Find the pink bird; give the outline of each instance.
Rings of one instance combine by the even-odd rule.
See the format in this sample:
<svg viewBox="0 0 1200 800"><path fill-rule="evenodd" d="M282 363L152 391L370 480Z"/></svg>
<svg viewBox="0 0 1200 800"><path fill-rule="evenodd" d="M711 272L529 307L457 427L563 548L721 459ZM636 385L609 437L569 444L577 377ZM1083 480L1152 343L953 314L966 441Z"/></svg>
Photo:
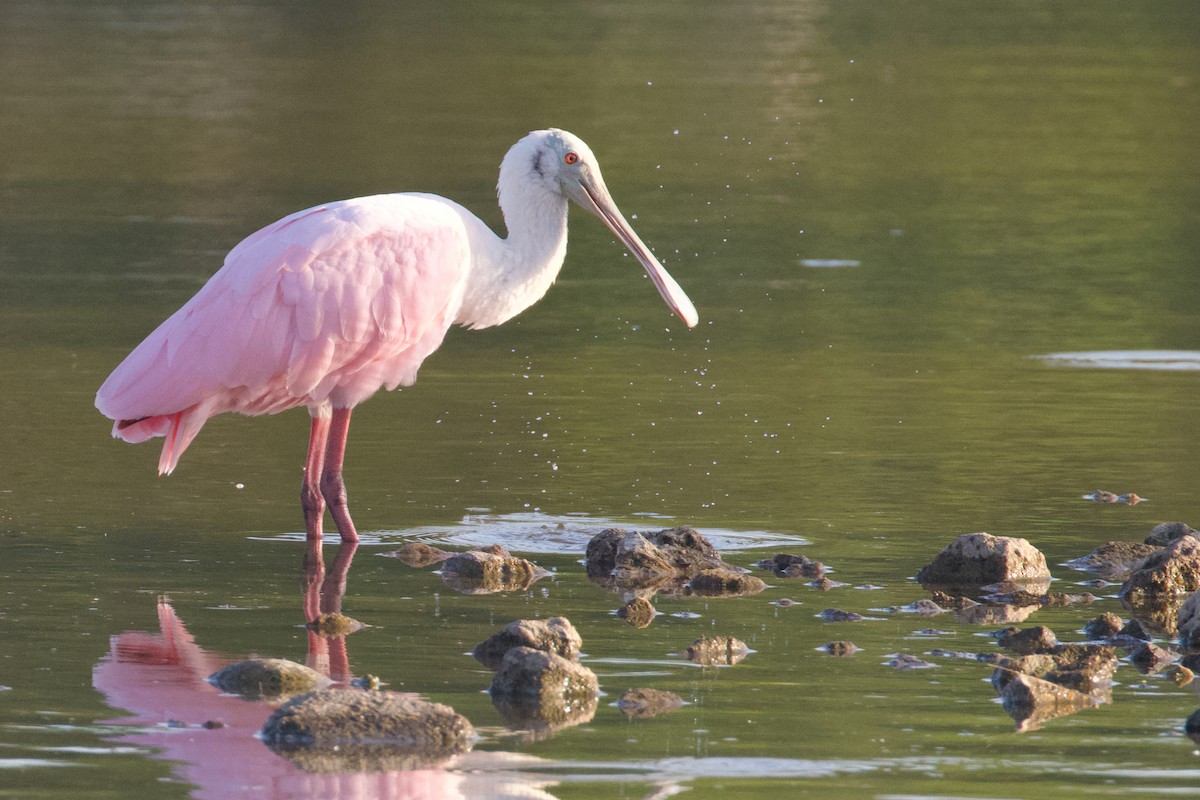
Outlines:
<svg viewBox="0 0 1200 800"><path fill-rule="evenodd" d="M501 163L497 194L509 236L502 240L464 207L437 195L413 193L379 195L326 204L295 213L245 238L228 255L223 266L192 299L151 333L112 373L97 392L96 407L115 422L112 436L134 443L163 435L165 441L159 462L159 474L171 474L185 450L209 418L226 411L258 416L306 405L312 418L301 496L308 540L320 540L326 505L344 542L357 541L341 471L352 409L380 389L412 385L423 361L438 348L451 324L480 329L503 323L540 299L558 276L566 251L568 199L600 217L644 267L670 309L692 328L699 320L693 304L625 220L609 194L594 155L583 141L566 131L551 129L529 133L510 149Z"/></svg>

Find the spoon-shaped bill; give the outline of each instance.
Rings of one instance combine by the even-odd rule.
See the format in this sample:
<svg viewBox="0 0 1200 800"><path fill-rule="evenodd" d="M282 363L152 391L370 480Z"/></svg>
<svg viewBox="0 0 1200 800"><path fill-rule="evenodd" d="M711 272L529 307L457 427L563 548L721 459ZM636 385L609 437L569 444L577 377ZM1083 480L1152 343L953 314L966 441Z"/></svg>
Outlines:
<svg viewBox="0 0 1200 800"><path fill-rule="evenodd" d="M579 198L580 204L600 217L625 246L641 263L668 307L690 328L698 324L698 314L693 304L684 291L665 269L624 218L601 181L583 181L580 185L584 194Z"/></svg>

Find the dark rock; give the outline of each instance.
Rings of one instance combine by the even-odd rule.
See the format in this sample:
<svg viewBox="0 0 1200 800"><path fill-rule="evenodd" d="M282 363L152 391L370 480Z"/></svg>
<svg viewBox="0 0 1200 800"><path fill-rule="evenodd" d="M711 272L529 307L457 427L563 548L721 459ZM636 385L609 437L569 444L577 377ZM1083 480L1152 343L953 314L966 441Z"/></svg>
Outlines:
<svg viewBox="0 0 1200 800"><path fill-rule="evenodd" d="M1050 575L1043 555L1026 540L1013 537L999 537L984 533L973 533L959 536L916 575L917 581L927 586L969 587L1007 581L1049 585Z"/></svg>
<svg viewBox="0 0 1200 800"><path fill-rule="evenodd" d="M397 550L380 554L384 556L396 558L409 567L419 568L441 562L451 557L452 553L440 549L427 544L416 542L407 542Z"/></svg>
<svg viewBox="0 0 1200 800"><path fill-rule="evenodd" d="M1110 612L1107 612L1093 619L1086 623L1083 630L1084 634L1091 640L1106 640L1118 634L1121 630L1124 623L1120 617Z"/></svg>
<svg viewBox="0 0 1200 800"><path fill-rule="evenodd" d="M322 688L331 682L329 678L304 665L283 659L250 659L232 664L214 673L207 678L208 682L225 692L249 698L275 698L289 696Z"/></svg>
<svg viewBox="0 0 1200 800"><path fill-rule="evenodd" d="M842 640L838 640L829 642L821 648L830 655L842 657L852 655L861 649L852 642Z"/></svg>
<svg viewBox="0 0 1200 800"><path fill-rule="evenodd" d="M1163 547L1180 538L1188 536L1200 539L1200 533L1183 522L1160 523L1153 527L1151 531L1144 539L1145 544L1159 547Z"/></svg>
<svg viewBox="0 0 1200 800"><path fill-rule="evenodd" d="M473 657L490 669L498 669L508 651L516 647L526 647L551 653L570 659L578 657L582 643L579 633L565 617L558 616L545 620L518 620L510 623L501 630L476 646L472 653Z"/></svg>
<svg viewBox="0 0 1200 800"><path fill-rule="evenodd" d="M751 652L747 645L737 638L724 636L709 637L705 636L690 644L685 652L688 659L692 661L706 666L733 665L741 661Z"/></svg>
<svg viewBox="0 0 1200 800"><path fill-rule="evenodd" d="M469 749L475 734L470 722L447 706L418 699L412 695L388 691L363 691L351 689L326 689L308 693L292 699L276 710L263 727L261 737L271 748L307 771L320 772L415 769L433 764Z"/></svg>
<svg viewBox="0 0 1200 800"><path fill-rule="evenodd" d="M493 680L491 691L492 696L530 698L549 701L561 701L565 699L596 696L599 690L598 680L592 671L578 663L555 654L527 647L516 647L507 651Z"/></svg>
<svg viewBox="0 0 1200 800"><path fill-rule="evenodd" d="M863 615L858 613L834 608L828 608L815 615L824 621L829 622L852 622L861 621L865 619Z"/></svg>
<svg viewBox="0 0 1200 800"><path fill-rule="evenodd" d="M996 632L996 638L1001 647L1022 655L1052 652L1058 645L1057 639L1053 631L1044 626L1037 626L1027 629L1020 629L1012 627Z"/></svg>
<svg viewBox="0 0 1200 800"><path fill-rule="evenodd" d="M1190 595L1179 608L1177 615L1177 627L1180 646L1186 649L1200 650L1200 590Z"/></svg>
<svg viewBox="0 0 1200 800"><path fill-rule="evenodd" d="M1100 705L1098 701L1087 694L1044 680L1024 674L1017 674L1004 688L1000 695L1003 708L1015 720L1017 732L1025 732L1039 728L1046 721Z"/></svg>
<svg viewBox="0 0 1200 800"><path fill-rule="evenodd" d="M591 577L623 577L634 579L645 573L652 575L682 572L690 575L703 570L727 567L715 549L703 536L693 529L684 527L651 532L633 532L616 528L603 530L589 541L586 552L586 572Z"/></svg>
<svg viewBox="0 0 1200 800"><path fill-rule="evenodd" d="M740 596L756 594L764 590L767 586L761 579L747 574L726 569L712 569L702 571L691 578L687 586L696 595L705 597Z"/></svg>
<svg viewBox="0 0 1200 800"><path fill-rule="evenodd" d="M1136 620L1132 620L1124 625L1118 633L1117 636L1129 638L1142 641L1150 641L1152 637L1144 628L1140 622Z"/></svg>
<svg viewBox="0 0 1200 800"><path fill-rule="evenodd" d="M1200 709L1190 715L1185 722L1184 729L1185 735L1198 745L1200 745Z"/></svg>
<svg viewBox="0 0 1200 800"><path fill-rule="evenodd" d="M649 626L657 614L656 610L648 599L640 597L635 597L618 610L617 615L636 628L644 628Z"/></svg>
<svg viewBox="0 0 1200 800"><path fill-rule="evenodd" d="M650 718L674 711L685 705L683 699L674 693L663 690L644 688L628 689L616 703L619 710L628 718Z"/></svg>
<svg viewBox="0 0 1200 800"><path fill-rule="evenodd" d="M1168 650L1148 642L1141 642L1130 655L1130 662L1143 674L1148 675L1156 673L1164 669L1176 660L1175 654Z"/></svg>
<svg viewBox="0 0 1200 800"><path fill-rule="evenodd" d="M1067 562L1066 566L1075 569L1095 573L1111 580L1124 580L1140 562L1158 548L1148 544L1119 541L1112 541L1098 547L1086 555Z"/></svg>
<svg viewBox="0 0 1200 800"><path fill-rule="evenodd" d="M754 566L772 572L776 577L787 578L798 577L819 578L825 575L825 568L822 563L802 555L778 554L772 557L755 563Z"/></svg>
<svg viewBox="0 0 1200 800"><path fill-rule="evenodd" d="M363 623L339 613L323 613L308 623L306 627L319 635L328 637L349 635L365 627Z"/></svg>
<svg viewBox="0 0 1200 800"><path fill-rule="evenodd" d="M549 573L527 560L513 557L496 544L486 549L470 551L453 555L444 561L441 572L444 584L463 594L485 594L509 591L522 591Z"/></svg>

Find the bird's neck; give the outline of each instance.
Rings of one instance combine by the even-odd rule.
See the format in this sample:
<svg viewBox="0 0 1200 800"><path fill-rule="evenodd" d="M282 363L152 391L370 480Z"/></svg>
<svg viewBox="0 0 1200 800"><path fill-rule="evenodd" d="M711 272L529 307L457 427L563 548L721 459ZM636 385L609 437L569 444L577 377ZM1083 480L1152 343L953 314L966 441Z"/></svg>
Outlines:
<svg viewBox="0 0 1200 800"><path fill-rule="evenodd" d="M465 293L459 321L472 329L501 324L538 301L553 283L564 263L567 241L567 199L560 193L538 184L506 185L502 176L499 199L508 233L506 240L490 236L488 242L473 253L472 277Z"/></svg>

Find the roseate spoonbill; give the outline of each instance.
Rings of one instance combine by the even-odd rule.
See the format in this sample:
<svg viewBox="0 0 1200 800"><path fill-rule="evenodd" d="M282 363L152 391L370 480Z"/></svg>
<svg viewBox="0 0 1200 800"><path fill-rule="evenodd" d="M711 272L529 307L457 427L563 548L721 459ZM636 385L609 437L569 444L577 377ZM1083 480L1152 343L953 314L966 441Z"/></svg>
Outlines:
<svg viewBox="0 0 1200 800"><path fill-rule="evenodd" d="M344 542L357 541L342 475L345 447L352 409L380 389L411 385L422 362L440 345L451 323L479 329L502 323L539 300L559 274L566 250L568 199L600 217L644 267L670 309L691 328L699 319L692 303L626 221L609 194L592 150L572 133L553 129L531 132L509 149L500 167L497 195L509 235L503 240L462 206L436 195L412 193L378 195L326 204L295 213L243 239L200 291L137 346L99 388L95 406L115 422L112 436L134 443L165 436L158 473L171 474L185 449L210 417L227 411L259 416L307 405L312 419L301 496L308 540L320 539L326 505Z"/></svg>

